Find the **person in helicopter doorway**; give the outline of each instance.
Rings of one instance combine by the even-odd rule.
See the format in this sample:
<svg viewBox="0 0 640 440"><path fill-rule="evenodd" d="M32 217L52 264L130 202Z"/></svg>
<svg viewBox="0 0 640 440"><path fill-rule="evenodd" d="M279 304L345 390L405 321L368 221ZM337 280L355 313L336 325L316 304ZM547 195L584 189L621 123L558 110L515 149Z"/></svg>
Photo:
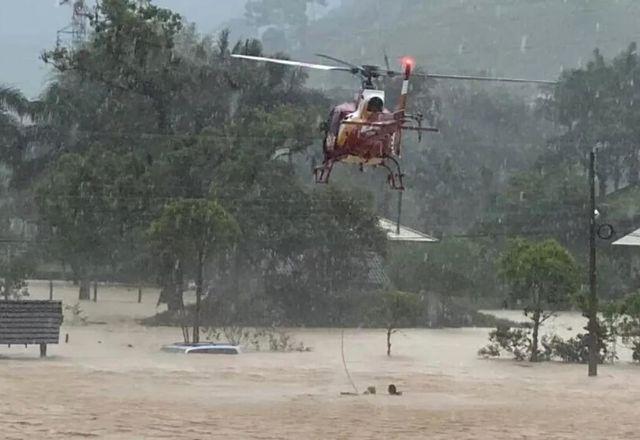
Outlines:
<svg viewBox="0 0 640 440"><path fill-rule="evenodd" d="M357 110L346 117L345 120L352 122L374 122L379 121L380 117L384 110L384 104L382 99L376 96L374 96L362 103ZM362 136L368 137L373 135L378 131L376 127L368 126L363 126L346 124L342 124L339 131L337 142L338 147L345 146L348 137L355 135L358 133Z"/></svg>

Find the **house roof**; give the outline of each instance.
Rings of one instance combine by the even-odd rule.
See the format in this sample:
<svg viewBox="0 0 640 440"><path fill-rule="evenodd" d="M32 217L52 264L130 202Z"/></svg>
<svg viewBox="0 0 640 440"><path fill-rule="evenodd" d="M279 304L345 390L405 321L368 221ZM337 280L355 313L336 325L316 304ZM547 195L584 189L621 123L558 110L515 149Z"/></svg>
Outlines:
<svg viewBox="0 0 640 440"><path fill-rule="evenodd" d="M640 229L637 229L629 234L624 236L612 243L613 245L634 246L640 246Z"/></svg>
<svg viewBox="0 0 640 440"><path fill-rule="evenodd" d="M387 239L391 241L414 242L436 242L439 240L422 232L420 232L402 225L400 225L399 234L398 233L397 222L381 217L379 220L379 227L385 231L387 235Z"/></svg>

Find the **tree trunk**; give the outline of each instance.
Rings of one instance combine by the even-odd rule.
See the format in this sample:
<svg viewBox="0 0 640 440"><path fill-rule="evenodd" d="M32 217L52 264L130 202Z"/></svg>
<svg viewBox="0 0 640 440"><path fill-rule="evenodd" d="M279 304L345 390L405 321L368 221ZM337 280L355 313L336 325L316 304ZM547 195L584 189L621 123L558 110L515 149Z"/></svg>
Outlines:
<svg viewBox="0 0 640 440"><path fill-rule="evenodd" d="M537 362L538 360L537 353L538 355L538 337L540 321L541 314L541 310L537 307L536 308L533 315L533 324L532 345L532 349L530 359L531 362Z"/></svg>
<svg viewBox="0 0 640 440"><path fill-rule="evenodd" d="M184 305L183 303L182 296L181 286L178 285L171 282L167 282L161 289L158 304L163 303L167 304L167 309L171 312L175 312L183 309Z"/></svg>
<svg viewBox="0 0 640 440"><path fill-rule="evenodd" d="M164 276L161 282L161 289L158 301L158 305L163 303L167 305L168 312L177 312L184 309L182 290L183 279L182 278L182 268L180 260L175 260L171 262L167 262L167 270L170 274L170 276Z"/></svg>
<svg viewBox="0 0 640 440"><path fill-rule="evenodd" d="M94 280L93 287L93 301L96 302L97 302L98 288L98 284L97 280Z"/></svg>
<svg viewBox="0 0 640 440"><path fill-rule="evenodd" d="M89 300L91 299L90 294L90 280L87 278L83 276L80 280L79 287L79 300Z"/></svg>
<svg viewBox="0 0 640 440"><path fill-rule="evenodd" d="M174 290L173 293L170 297L170 302L174 310L184 310L183 291L183 287L184 283L183 276L183 272L181 260L178 259L175 264L174 270L173 285Z"/></svg>
<svg viewBox="0 0 640 440"><path fill-rule="evenodd" d="M201 299L202 295L203 279L204 261L204 254L201 250L198 254L198 264L196 282L196 304L194 316L193 340L194 344L199 342L200 324Z"/></svg>
<svg viewBox="0 0 640 440"><path fill-rule="evenodd" d="M387 356L390 356L391 354L391 340L392 328L390 327L388 328L387 329Z"/></svg>

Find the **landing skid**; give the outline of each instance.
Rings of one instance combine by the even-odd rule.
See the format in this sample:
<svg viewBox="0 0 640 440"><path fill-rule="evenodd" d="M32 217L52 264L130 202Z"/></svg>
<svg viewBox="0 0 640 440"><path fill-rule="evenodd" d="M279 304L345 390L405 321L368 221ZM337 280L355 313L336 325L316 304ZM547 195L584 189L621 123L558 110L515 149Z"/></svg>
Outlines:
<svg viewBox="0 0 640 440"><path fill-rule="evenodd" d="M404 174L402 173L400 165L396 159L388 155L379 165L387 170L388 173L387 180L391 189L402 191L404 190L403 180ZM315 183L320 184L328 184L331 173L334 165L340 159L333 158L325 161L321 166L315 167L313 171L315 179ZM393 164L391 166L385 161L388 160ZM362 163L359 168L362 170Z"/></svg>

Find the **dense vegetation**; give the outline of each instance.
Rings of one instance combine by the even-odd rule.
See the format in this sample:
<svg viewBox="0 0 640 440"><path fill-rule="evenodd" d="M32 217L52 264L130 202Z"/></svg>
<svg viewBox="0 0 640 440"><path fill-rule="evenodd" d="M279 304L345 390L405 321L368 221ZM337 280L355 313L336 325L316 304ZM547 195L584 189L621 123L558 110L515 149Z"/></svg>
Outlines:
<svg viewBox="0 0 640 440"><path fill-rule="evenodd" d="M183 311L183 291L189 280L195 280L204 319L304 325L367 324L387 325L390 334L399 325L466 323L460 310L529 298L536 285L528 277L547 268L535 266L530 274L508 266L507 238L524 236L533 241L554 238L552 253L571 269L571 279L563 280L563 297L580 289L580 266L586 262L587 218L586 156L597 144L599 196L603 220L613 224L619 238L637 222L639 161L637 96L640 85L640 59L633 44L609 62L598 51L582 69L564 71L557 86L544 89L413 82L411 108L422 111L442 131L421 144L407 135L404 160L409 188L403 196L403 222L440 237L442 242L428 247L388 245L376 222L379 215L395 219L397 194L387 189L382 174L373 170L360 174L350 167L340 166L330 187L310 185L309 169L318 158L320 134L316 128L332 102L350 95L341 87L323 91L312 88L304 71L231 60L230 53L264 54L260 40L231 41L228 31L215 36L202 36L180 16L149 3L126 0L101 0L91 23L91 39L78 47L57 47L42 54L56 75L38 100L30 102L15 90L0 87L0 142L3 208L0 218L7 245L0 267L6 292L19 287L21 279L32 274L68 275L79 283L80 299L88 299L90 280L104 279L161 285L161 299L173 314ZM282 49L300 53L310 41L299 39L328 24L329 17L312 22L301 10L283 8L282 1L249 1L248 18L261 26L276 25L286 33L264 37L281 39ZM601 296L614 299L638 288L631 250L612 248L600 240ZM373 12L347 2L331 14L335 24ZM400 319L398 298L411 298L412 319ZM348 44L335 54L350 57L357 46ZM391 19L408 0L392 4L387 19ZM400 91L398 82L386 83L391 99ZM437 319L428 318L436 297L440 305ZM532 310L540 321L544 309L537 302ZM273 153L285 147L291 154L277 158ZM543 292L547 300L557 293L551 290Z"/></svg>

